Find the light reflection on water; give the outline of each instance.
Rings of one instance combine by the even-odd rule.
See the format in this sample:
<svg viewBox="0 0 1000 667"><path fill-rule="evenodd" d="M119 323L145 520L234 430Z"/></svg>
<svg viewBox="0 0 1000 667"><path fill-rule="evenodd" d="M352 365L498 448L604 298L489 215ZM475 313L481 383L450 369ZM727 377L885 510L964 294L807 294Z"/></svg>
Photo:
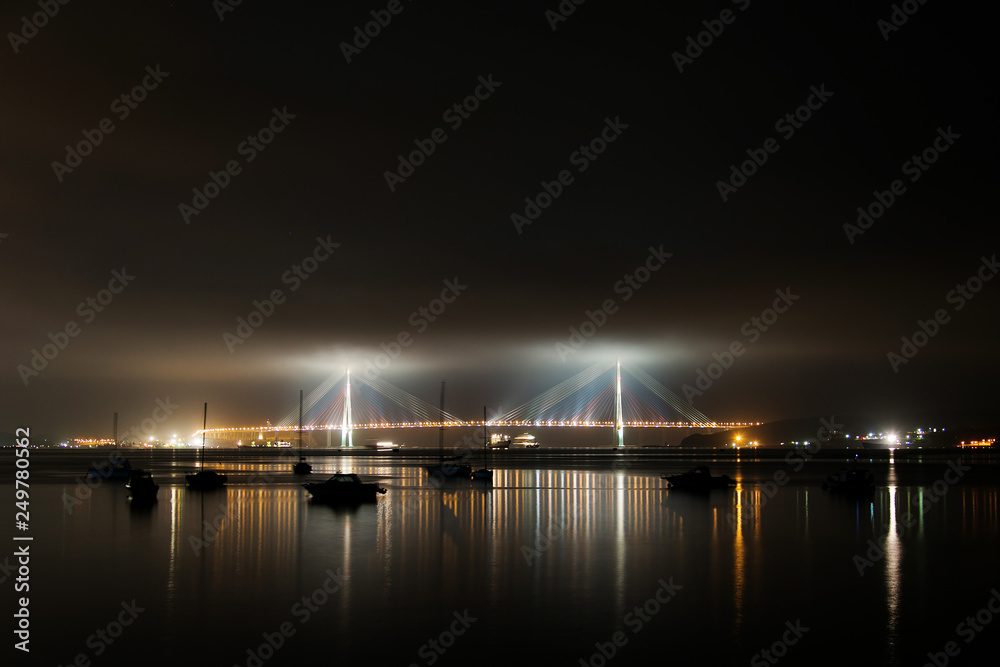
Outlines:
<svg viewBox="0 0 1000 667"><path fill-rule="evenodd" d="M990 591L998 548L998 496L995 484L957 485L908 528L900 517L917 506L942 466L920 475L891 466L880 474L888 483L867 499L844 498L820 490L818 483L833 468L804 473L772 491L765 484L782 464L712 470L738 479L736 489L695 495L666 490L656 471L614 469L499 468L491 486L461 480L435 489L419 465L346 458L317 461L315 479L340 470L378 481L389 490L375 504L337 508L311 504L295 478L270 463L226 464L235 482L217 493L194 493L179 484L166 464L158 503L150 508L131 507L121 486L107 483L67 514L60 495L75 488L70 477L34 487L35 530L38 635L49 637L38 651L53 664L65 664L86 648L85 639L124 600L138 599L148 611L100 661L113 665L147 643L162 645L163 664L184 661L193 641L211 664L246 664L246 650L286 620L297 629L271 664L287 664L334 649L344 658L375 655L392 664L428 664L417 651L447 628L453 613L466 610L479 619L443 658L456 664L474 658L482 664L553 661L577 665L620 630L629 642L619 648L621 664L644 664L670 654L682 664L744 663L780 637L786 621L801 619L811 632L789 652L788 664L824 664L864 651L883 664L910 664L953 637L954 619L977 610ZM684 586L637 634L625 619L656 592L660 579ZM293 606L321 586L328 572L342 573L344 585L302 624ZM884 536L885 553L860 575L853 560ZM851 647L836 639L860 627L870 630ZM930 573L948 570L949 588L927 584ZM244 482L261 473L273 481Z"/></svg>

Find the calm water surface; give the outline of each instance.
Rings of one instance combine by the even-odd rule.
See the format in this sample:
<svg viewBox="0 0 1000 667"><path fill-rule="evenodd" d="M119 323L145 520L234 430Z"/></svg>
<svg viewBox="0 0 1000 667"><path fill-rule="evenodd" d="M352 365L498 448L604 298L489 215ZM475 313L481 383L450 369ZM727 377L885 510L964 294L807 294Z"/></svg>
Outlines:
<svg viewBox="0 0 1000 667"><path fill-rule="evenodd" d="M498 462L492 486L457 481L436 489L416 459L334 457L314 460L316 480L342 468L388 488L376 503L346 509L312 504L285 462L255 457L225 460L231 484L222 491L200 494L182 485L191 460L168 452L131 454L132 464L150 469L161 486L158 503L146 508L132 506L121 483L105 482L77 504L65 499L82 495L75 480L98 453L59 454L35 451L31 471L31 657L5 649L23 664L177 664L258 666L365 660L387 665L542 664L581 665L849 664L924 665L935 652L949 664L997 664L1000 624L987 604L1000 612L1000 553L997 463L957 453L871 465L881 486L870 499L845 498L820 489L820 482L842 464L813 460L799 470L781 460L715 461L712 473L732 475L738 488L701 495L665 490L659 473L683 471L702 461L601 456L579 460ZM7 609L15 609L14 574L5 569L1 588ZM12 456L4 455L3 481L13 479ZM5 555L13 564L15 543L9 539ZM13 487L6 483L2 497L13 499ZM943 654L949 641L958 657Z"/></svg>

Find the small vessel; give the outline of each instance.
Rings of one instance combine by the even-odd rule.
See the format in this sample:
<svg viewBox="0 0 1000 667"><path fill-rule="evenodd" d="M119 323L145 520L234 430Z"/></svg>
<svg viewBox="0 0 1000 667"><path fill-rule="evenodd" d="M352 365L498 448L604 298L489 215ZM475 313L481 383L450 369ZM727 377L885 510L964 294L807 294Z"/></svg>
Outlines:
<svg viewBox="0 0 1000 667"><path fill-rule="evenodd" d="M133 469L130 474L126 487L133 502L155 502L159 486L154 481L150 473L141 469Z"/></svg>
<svg viewBox="0 0 1000 667"><path fill-rule="evenodd" d="M467 478L471 476L472 472L472 466L457 462L462 458L459 456L442 458L440 463L426 466L424 466L429 476L435 477L458 478Z"/></svg>
<svg viewBox="0 0 1000 667"><path fill-rule="evenodd" d="M675 488L680 490L703 491L714 489L724 489L735 485L735 481L727 475L712 476L707 466L700 465L683 474L675 475L662 474L661 479L667 480L669 488Z"/></svg>
<svg viewBox="0 0 1000 667"><path fill-rule="evenodd" d="M442 381L440 397L440 417L442 425L439 429L439 451L440 463L426 466L424 467L429 476L437 478L463 478L468 479L472 473L472 467L458 462L463 457L459 456L444 457L444 407L445 383Z"/></svg>
<svg viewBox="0 0 1000 667"><path fill-rule="evenodd" d="M207 403L205 403L204 410L203 433L203 441L201 449L200 464L200 470L196 473L185 475L186 480L189 487L196 490L213 490L223 487L227 481L227 476L211 470L204 470L205 430L207 427Z"/></svg>
<svg viewBox="0 0 1000 667"><path fill-rule="evenodd" d="M868 470L854 467L850 469L844 467L835 475L829 475L822 485L822 488L834 491L841 491L849 493L867 493L873 491L875 487L875 482L873 474Z"/></svg>
<svg viewBox="0 0 1000 667"><path fill-rule="evenodd" d="M326 481L319 483L307 483L302 485L312 496L313 500L318 502L345 503L373 502L377 500L377 494L385 494L387 489L381 488L375 483L364 483L357 474L338 472Z"/></svg>
<svg viewBox="0 0 1000 667"><path fill-rule="evenodd" d="M493 478L493 470L489 469L489 461L490 441L487 432L486 423L487 409L484 405L484 467L480 469L472 471L471 476L473 480L484 481L490 483Z"/></svg>
<svg viewBox="0 0 1000 667"><path fill-rule="evenodd" d="M299 423L299 458L298 462L294 464L292 469L294 474L299 475L303 475L311 473L312 467L305 459L305 458L302 454L302 435L303 431L302 418L303 390L300 390Z"/></svg>
<svg viewBox="0 0 1000 667"><path fill-rule="evenodd" d="M534 436L526 432L518 436L513 439L513 447L532 448L537 448L539 445Z"/></svg>

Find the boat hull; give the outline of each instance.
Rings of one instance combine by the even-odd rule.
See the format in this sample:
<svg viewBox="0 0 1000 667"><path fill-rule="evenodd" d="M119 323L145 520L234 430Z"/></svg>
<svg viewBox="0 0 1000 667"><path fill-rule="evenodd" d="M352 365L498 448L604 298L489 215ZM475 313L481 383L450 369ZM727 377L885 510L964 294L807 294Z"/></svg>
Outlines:
<svg viewBox="0 0 1000 667"><path fill-rule="evenodd" d="M387 491L374 483L363 483L355 474L338 473L326 481L303 484L301 486L311 494L313 501L323 503L356 503L375 502L379 494L383 494Z"/></svg>
<svg viewBox="0 0 1000 667"><path fill-rule="evenodd" d="M222 488L227 483L227 476L213 471L200 471L200 472L186 475L186 480L189 487L196 490L212 490Z"/></svg>
<svg viewBox="0 0 1000 667"><path fill-rule="evenodd" d="M463 478L469 478L473 472L471 466L463 464L457 464L445 462L441 464L426 466L425 469L430 476L456 479Z"/></svg>
<svg viewBox="0 0 1000 667"><path fill-rule="evenodd" d="M333 491L315 487L319 487L322 485L302 485L311 495L313 501L323 503L357 503L376 502L380 492L384 493L384 489L379 489L376 484L371 484L369 488L362 488L350 490L339 490Z"/></svg>
<svg viewBox="0 0 1000 667"><path fill-rule="evenodd" d="M156 502L159 485L155 484L147 485L134 486L129 488L129 494L133 502Z"/></svg>
<svg viewBox="0 0 1000 667"><path fill-rule="evenodd" d="M159 486L154 481L151 474L141 469L133 469L126 484L127 491L132 501L136 503L149 502L155 502Z"/></svg>
<svg viewBox="0 0 1000 667"><path fill-rule="evenodd" d="M734 487L736 482L730 479L717 481L689 480L683 478L683 476L666 477L669 488L691 491L708 491L714 489L724 489Z"/></svg>
<svg viewBox="0 0 1000 667"><path fill-rule="evenodd" d="M302 485L311 495L313 501L323 503L357 503L376 502L379 494L384 494L385 490L373 483L360 485L354 488L348 488L332 489L321 484L306 484Z"/></svg>
<svg viewBox="0 0 1000 667"><path fill-rule="evenodd" d="M688 491L709 491L715 489L725 489L735 486L735 481L727 475L712 476L706 466L699 466L686 473L675 475L661 474L661 478L667 481L669 488Z"/></svg>

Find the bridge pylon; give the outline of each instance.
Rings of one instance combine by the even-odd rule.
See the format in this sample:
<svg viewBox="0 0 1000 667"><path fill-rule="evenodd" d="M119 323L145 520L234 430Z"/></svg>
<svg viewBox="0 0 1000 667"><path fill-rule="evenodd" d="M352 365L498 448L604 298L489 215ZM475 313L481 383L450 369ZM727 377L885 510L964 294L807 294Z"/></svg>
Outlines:
<svg viewBox="0 0 1000 667"><path fill-rule="evenodd" d="M351 391L350 370L347 369L346 374L345 397L345 408L341 431L342 437L341 447L353 447L353 427L352 418Z"/></svg>
<svg viewBox="0 0 1000 667"><path fill-rule="evenodd" d="M616 361L615 417L615 429L617 433L618 447L624 447L624 424L622 404L622 387L621 368L620 361Z"/></svg>

